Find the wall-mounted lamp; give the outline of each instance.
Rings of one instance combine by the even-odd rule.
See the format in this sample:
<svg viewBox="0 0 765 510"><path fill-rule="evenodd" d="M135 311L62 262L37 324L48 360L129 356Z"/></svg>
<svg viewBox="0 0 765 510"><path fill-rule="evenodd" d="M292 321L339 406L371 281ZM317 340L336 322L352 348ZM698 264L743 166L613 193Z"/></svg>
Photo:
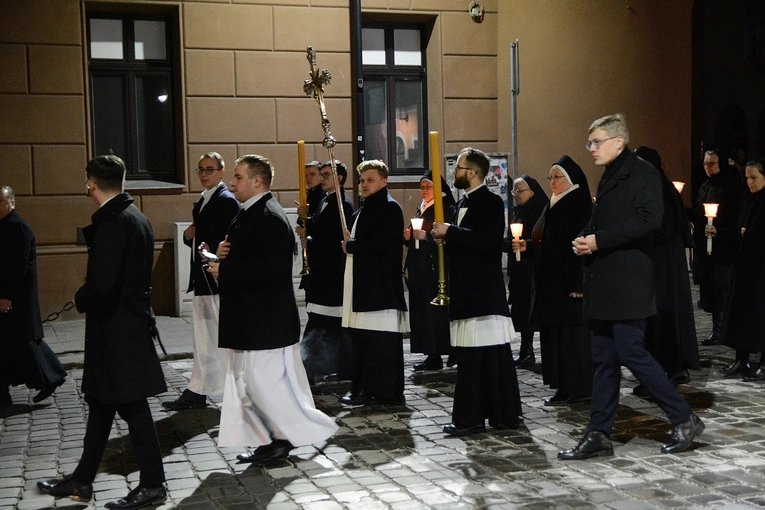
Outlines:
<svg viewBox="0 0 765 510"><path fill-rule="evenodd" d="M473 21L477 23L481 23L484 18L484 13L485 11L483 6L479 0L473 0L469 6L468 11Z"/></svg>

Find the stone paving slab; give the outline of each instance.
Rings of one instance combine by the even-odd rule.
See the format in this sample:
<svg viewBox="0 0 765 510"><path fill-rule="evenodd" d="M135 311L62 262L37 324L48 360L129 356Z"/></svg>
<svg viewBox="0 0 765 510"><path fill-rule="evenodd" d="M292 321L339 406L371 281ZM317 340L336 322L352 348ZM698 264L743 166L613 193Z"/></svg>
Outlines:
<svg viewBox="0 0 765 510"><path fill-rule="evenodd" d="M542 404L553 392L542 384L540 365L519 372L524 418L519 430L492 430L462 439L445 436L440 428L450 420L456 372L453 368L408 377L405 392L406 404L348 410L339 406L339 399L350 387L341 383L320 383L315 394L316 406L337 420L339 432L325 444L294 449L290 458L267 467L255 467L235 460L241 449L216 447L221 398L217 396L206 410L164 413L160 402L174 399L185 388L193 364L186 353L190 328L187 319L159 320L173 352L162 363L170 391L149 400L162 447L169 499L160 509L343 509L604 508L608 509L701 508L759 508L765 506L765 401L761 384L719 378L715 372L733 358L725 347L700 347L702 370L692 373L692 382L679 388L708 426L691 451L676 455L661 455L659 449L671 430L657 405L630 393L636 380L624 369L620 404L614 434L615 457L561 463L556 457L558 450L573 446L584 431L589 411L587 404L553 409ZM46 335L55 351L69 357L70 377L51 399L39 404L31 404L33 393L22 386L10 389L15 403L0 416L0 509L102 508L106 501L117 499L137 484L138 474L125 422L117 419L94 488L94 499L87 505L38 493L37 480L70 473L79 458L87 411L80 390L82 325L72 322L46 326ZM707 314L697 313L698 338L705 338L711 325ZM410 355L405 346L407 375L421 356Z"/></svg>

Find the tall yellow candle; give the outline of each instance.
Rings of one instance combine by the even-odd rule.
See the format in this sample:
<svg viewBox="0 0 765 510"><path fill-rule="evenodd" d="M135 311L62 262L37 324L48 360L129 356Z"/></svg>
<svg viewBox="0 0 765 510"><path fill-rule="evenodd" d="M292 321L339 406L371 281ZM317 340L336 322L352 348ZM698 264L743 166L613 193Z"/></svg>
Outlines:
<svg viewBox="0 0 765 510"><path fill-rule="evenodd" d="M434 200L434 208L435 222L440 223L444 223L444 215L442 195L440 150L439 141L439 135L437 131L429 131L430 166L433 180Z"/></svg>
<svg viewBox="0 0 765 510"><path fill-rule="evenodd" d="M299 186L299 200L300 206L304 208L307 207L307 186L306 179L305 158L304 141L300 139L297 143L298 155L298 164Z"/></svg>

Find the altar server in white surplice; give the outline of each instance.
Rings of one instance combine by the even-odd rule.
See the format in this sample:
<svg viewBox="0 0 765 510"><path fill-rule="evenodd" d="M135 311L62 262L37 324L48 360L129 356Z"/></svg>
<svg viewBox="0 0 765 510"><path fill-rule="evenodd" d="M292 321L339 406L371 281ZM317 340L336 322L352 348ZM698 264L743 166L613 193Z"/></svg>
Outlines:
<svg viewBox="0 0 765 510"><path fill-rule="evenodd" d="M294 234L284 211L270 191L274 170L268 159L257 154L239 157L229 188L243 207L228 229L227 240L219 244L218 253L222 258L221 263L211 263L209 272L218 278L221 298L219 345L229 351L218 442L219 446L248 446L257 447L253 452L237 456L240 461L264 464L286 458L293 447L325 441L337 428L334 420L316 409L299 351L300 324L292 281L293 255L295 247Z"/></svg>
<svg viewBox="0 0 765 510"><path fill-rule="evenodd" d="M193 292L193 339L194 365L188 386L177 400L163 403L165 409L178 410L202 408L206 406L206 395L222 394L226 365L226 352L218 347L218 321L219 299L217 281L203 270L203 261L198 252L200 244L214 251L225 236L232 220L239 210L239 203L227 189L223 179L225 170L223 158L216 151L201 155L196 171L204 190L201 197L194 205L192 211L193 222L184 232L183 242L191 248L189 285L187 292Z"/></svg>
<svg viewBox="0 0 765 510"><path fill-rule="evenodd" d="M444 427L444 433L457 436L484 432L486 418L494 429L518 428L521 405L516 371L510 346L514 331L505 294L501 261L505 221L503 200L483 184L490 167L489 157L479 149L465 148L460 152L454 172L454 186L465 191L465 195L457 204L455 216L452 223L435 223L430 234L444 242L448 263L448 290L451 345L457 350L458 373L454 399L452 423Z"/></svg>

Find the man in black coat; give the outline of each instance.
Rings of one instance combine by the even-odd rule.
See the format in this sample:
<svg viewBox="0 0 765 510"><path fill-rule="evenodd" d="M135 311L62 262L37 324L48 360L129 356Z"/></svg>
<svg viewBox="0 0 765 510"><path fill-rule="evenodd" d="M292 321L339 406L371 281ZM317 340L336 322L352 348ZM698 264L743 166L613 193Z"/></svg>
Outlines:
<svg viewBox="0 0 765 510"><path fill-rule="evenodd" d="M82 456L76 470L66 478L37 483L43 492L59 496L68 496L87 501L92 497L92 485L105 449L116 412L127 422L134 451L140 470L139 484L125 498L105 504L107 508L128 509L160 504L166 499L161 451L147 398L167 391L163 373L152 339L154 320L150 306L154 243L152 228L146 218L133 204L133 198L124 191L125 164L120 158L111 155L95 157L86 167L88 194L99 207L92 217L92 224L84 229L89 252L86 280L75 296L75 304L80 313L86 313L85 354L82 388L89 411Z"/></svg>
<svg viewBox="0 0 765 510"><path fill-rule="evenodd" d="M0 330L2 337L0 344L0 410L13 404L8 386L22 384L41 390L32 400L36 403L48 398L65 380L66 373L56 356L44 340L39 306L35 238L32 230L15 209L15 198L13 189L3 185L0 189L0 269Z"/></svg>
<svg viewBox="0 0 765 510"><path fill-rule="evenodd" d="M286 458L293 447L307 445L324 440L333 434L337 427L331 419L316 409L301 359L298 345L300 326L292 279L295 239L285 212L270 191L274 171L269 159L258 155L245 155L236 160L233 178L229 188L243 207L229 227L227 237L217 248L220 263L210 262L208 271L219 281L220 299L219 347L227 349L228 362L220 424L219 446L258 446L253 452L236 456L240 461L262 464Z"/></svg>
<svg viewBox="0 0 765 510"><path fill-rule="evenodd" d="M510 345L514 332L506 298L501 264L505 219L503 200L483 184L490 167L488 155L479 150L466 147L460 152L454 172L454 186L465 191L465 195L458 203L452 223L434 223L431 233L435 239L443 240L448 257L448 290L451 345L456 348L458 370L453 409L452 423L442 429L448 434L458 436L484 432L486 418L494 429L517 428L522 411L517 378Z"/></svg>
<svg viewBox="0 0 765 510"><path fill-rule="evenodd" d="M307 250L312 272L304 278L308 319L301 344L301 353L309 381L313 383L316 374L333 375L341 380L351 379L352 364L350 340L341 327L344 273L346 257L342 250L343 232L338 210L335 183L331 165L329 161L320 168L321 188L326 194L319 203L311 219L311 234L307 238ZM347 168L341 161L335 162L346 225L350 224L354 209L350 198L345 194L343 186L347 177Z"/></svg>
<svg viewBox="0 0 765 510"><path fill-rule="evenodd" d="M216 152L209 152L201 156L196 170L204 190L201 197L192 208L193 223L184 231L184 243L191 248L189 282L187 292L194 292L193 303L193 315L194 335L193 340L194 364L188 386L177 400L162 403L165 409L176 410L203 408L206 404L206 394L222 394L226 367L226 352L218 347L218 319L219 301L217 281L203 269L203 260L198 251L199 246L214 250L224 239L230 223L239 211L239 203L227 189L223 180L225 169L223 158Z"/></svg>
<svg viewBox="0 0 765 510"><path fill-rule="evenodd" d="M399 204L389 195L387 187L388 166L380 160L369 160L358 165L363 202L360 208L354 215L354 221L348 240L341 243L348 256L346 262L342 325L348 329L351 336L354 365L352 390L340 400L343 404L352 406L375 405L383 403L400 403L404 401L403 352L403 332L408 330L407 308L404 297L402 271L403 246L401 237L404 226L403 212Z"/></svg>
<svg viewBox="0 0 765 510"><path fill-rule="evenodd" d="M657 313L652 258L653 234L660 228L663 211L661 179L653 166L636 156L627 146L629 135L624 117L618 113L597 120L590 126L587 146L596 165L606 167L598 185L595 205L588 228L572 242L574 253L584 257L584 317L590 324L594 373L590 419L584 438L573 448L558 453L558 458L566 460L614 455L610 438L617 412L622 365L626 366L646 388L655 401L667 415L673 426L672 440L661 448L662 453L678 453L690 447L694 438L703 431L704 425L670 382L663 369L647 351L644 344L646 318Z"/></svg>
<svg viewBox="0 0 765 510"><path fill-rule="evenodd" d="M706 346L721 344L725 324L726 314L733 294L734 278L733 264L738 250L738 220L745 192L738 169L728 164L727 154L717 149L711 149L704 154L704 167L706 178L700 187L693 212L695 252L694 269L699 278L700 308L712 314L713 327L709 337L701 343ZM717 216L713 220L713 225L709 226L704 215L704 203L718 203ZM735 375L748 370L748 363L735 363L723 371L723 375ZM713 238L712 254L707 253L707 234Z"/></svg>

